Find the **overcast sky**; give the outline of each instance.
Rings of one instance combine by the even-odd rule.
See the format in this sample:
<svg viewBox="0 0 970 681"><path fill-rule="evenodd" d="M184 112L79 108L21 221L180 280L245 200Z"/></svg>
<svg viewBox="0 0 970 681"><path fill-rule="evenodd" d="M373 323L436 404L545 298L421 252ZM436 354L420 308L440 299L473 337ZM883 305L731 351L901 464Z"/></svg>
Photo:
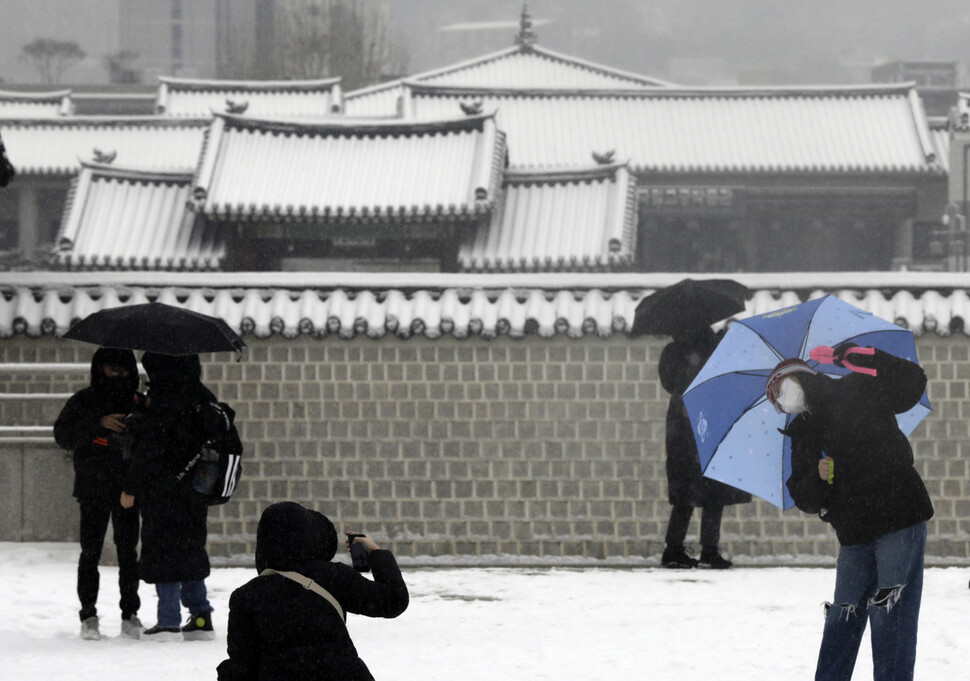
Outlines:
<svg viewBox="0 0 970 681"><path fill-rule="evenodd" d="M743 71L781 71L792 82L834 82L858 80L875 64L893 59L924 59L970 62L970 1L957 0L536 0L527 4L537 24L540 45L613 66L672 80L705 78L731 83ZM118 5L121 0L0 0L0 79L18 83L31 74L28 66L16 59L22 45L39 36L77 41L89 55L88 61L70 72L80 82L102 67L103 56L118 49ZM513 25L494 28L494 47L480 41L469 45L490 51L511 45L522 2L510 0L382 0L391 6L398 40L409 54L408 71L415 72L455 61L455 32L441 32L441 27L473 21L507 21Z"/></svg>

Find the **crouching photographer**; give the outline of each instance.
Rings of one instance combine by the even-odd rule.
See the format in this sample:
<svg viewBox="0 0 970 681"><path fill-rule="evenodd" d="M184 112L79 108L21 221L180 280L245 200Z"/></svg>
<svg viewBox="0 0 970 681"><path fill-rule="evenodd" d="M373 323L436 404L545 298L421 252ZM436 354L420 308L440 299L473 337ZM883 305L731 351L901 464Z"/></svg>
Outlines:
<svg viewBox="0 0 970 681"><path fill-rule="evenodd" d="M359 554L355 558L356 569L333 560L338 546L337 532L328 517L293 502L278 502L265 509L258 524L255 562L259 575L231 594L227 639L228 658L218 665L218 681L238 681L254 679L288 681L338 679L370 681L374 678L358 655L346 626L347 612L374 617L394 618L404 612L409 602L408 591L392 552L381 549L367 534L348 533L348 548L363 546L373 580L363 577Z"/></svg>

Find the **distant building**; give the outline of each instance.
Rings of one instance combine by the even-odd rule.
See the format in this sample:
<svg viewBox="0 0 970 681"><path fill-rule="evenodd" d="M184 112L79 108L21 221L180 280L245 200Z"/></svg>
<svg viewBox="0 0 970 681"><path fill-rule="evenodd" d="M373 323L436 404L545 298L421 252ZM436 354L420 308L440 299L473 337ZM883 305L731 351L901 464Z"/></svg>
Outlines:
<svg viewBox="0 0 970 681"><path fill-rule="evenodd" d="M121 50L138 54L135 61L145 80L151 82L161 75L208 78L215 77L217 68L219 22L228 3L224 0L125 0L121 5L121 29L120 34Z"/></svg>
<svg viewBox="0 0 970 681"><path fill-rule="evenodd" d="M876 66L872 69L872 83L891 83L914 82L929 116L945 116L957 102L957 93L960 82L960 68L958 62L918 61L895 60Z"/></svg>

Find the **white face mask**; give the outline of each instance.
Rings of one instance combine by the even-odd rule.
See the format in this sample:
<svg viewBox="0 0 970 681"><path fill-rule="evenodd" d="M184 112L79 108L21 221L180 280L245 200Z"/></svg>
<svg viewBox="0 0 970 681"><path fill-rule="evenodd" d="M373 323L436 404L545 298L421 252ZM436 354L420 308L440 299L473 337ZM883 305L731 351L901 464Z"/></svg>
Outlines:
<svg viewBox="0 0 970 681"><path fill-rule="evenodd" d="M777 406L784 412L790 414L798 414L807 410L807 406L804 391L796 379L788 377L782 380L776 400Z"/></svg>

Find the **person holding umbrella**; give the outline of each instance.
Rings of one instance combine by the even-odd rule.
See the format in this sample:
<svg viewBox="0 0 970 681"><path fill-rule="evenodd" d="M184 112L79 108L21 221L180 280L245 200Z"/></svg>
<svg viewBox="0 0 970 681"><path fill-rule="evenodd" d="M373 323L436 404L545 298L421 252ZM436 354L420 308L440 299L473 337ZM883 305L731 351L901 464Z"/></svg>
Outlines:
<svg viewBox="0 0 970 681"><path fill-rule="evenodd" d="M135 410L144 397L137 392L139 377L134 352L99 347L92 357L90 386L74 394L64 406L54 424L54 437L59 446L72 451L75 475L73 493L79 502L81 551L77 574L77 593L80 601L81 639L98 641L101 637L96 605L99 591L98 566L109 521L111 521L118 562L122 636L139 638L143 626L137 616L140 605L138 590L137 551L139 520L137 508L123 508L118 501L128 466L124 453L125 437L124 417Z"/></svg>
<svg viewBox="0 0 970 681"><path fill-rule="evenodd" d="M832 524L840 544L833 602L826 605L825 622L815 678L820 681L850 678L868 619L872 623L871 634L875 681L913 679L923 575L927 520L933 516L933 507L923 481L914 467L913 451L896 418L916 406L923 396L927 380L919 365L874 348L861 348L849 341L834 348L818 347L812 351L812 359L853 370L837 381L815 370L804 359L792 358L780 362L768 377L764 394L778 412L794 416L782 432L791 441L791 473L786 485L797 508Z"/></svg>
<svg viewBox="0 0 970 681"><path fill-rule="evenodd" d="M206 549L208 507L205 498L194 491L188 479L178 476L205 443L222 435L221 430L232 426L220 418L209 418L208 405L215 403L217 398L201 383L201 367L198 354L177 356L146 352L141 361L150 382L145 408L128 420L131 437L132 462L124 482L121 504L127 508L139 503L142 517L142 551L138 570L142 580L155 585L158 601L158 623L142 633L149 640L213 640L214 634L205 580L209 574L210 564ZM181 627L180 600L189 609L189 623Z"/></svg>
<svg viewBox="0 0 970 681"><path fill-rule="evenodd" d="M672 336L673 340L664 347L658 365L658 374L663 388L671 395L666 416L666 468L668 483L668 499L672 507L665 538L665 549L661 558L661 567L674 569L699 567L725 569L733 565L719 553L720 527L724 505L751 502L751 495L721 482L703 477L697 447L682 395L715 349L722 334L715 334L710 325L744 310L749 289L732 279L693 279L687 278L644 297L637 305L631 331L634 336L650 334ZM702 507L700 560L691 557L683 547L694 507Z"/></svg>
<svg viewBox="0 0 970 681"><path fill-rule="evenodd" d="M658 367L661 384L670 394L666 420L666 470L668 481L668 499L672 507L665 537L665 547L661 560L661 567L675 569L699 567L715 569L728 569L734 564L722 556L719 551L720 527L724 506L751 502L751 495L718 481L703 477L696 445L682 395L716 347L720 336L707 327L687 333L680 333L663 349ZM699 560L689 556L684 545L693 510L697 507L702 509L700 531L701 553Z"/></svg>

